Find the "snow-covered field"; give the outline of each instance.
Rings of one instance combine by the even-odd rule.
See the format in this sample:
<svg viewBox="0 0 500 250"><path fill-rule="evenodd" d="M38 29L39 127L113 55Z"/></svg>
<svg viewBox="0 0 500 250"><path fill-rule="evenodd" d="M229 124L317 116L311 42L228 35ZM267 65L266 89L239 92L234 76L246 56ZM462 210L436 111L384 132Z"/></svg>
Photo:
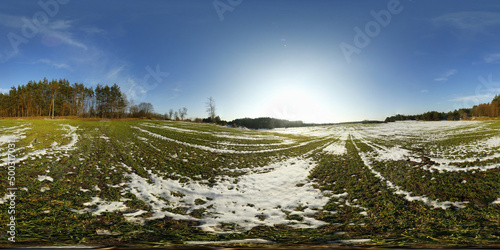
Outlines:
<svg viewBox="0 0 500 250"><path fill-rule="evenodd" d="M147 169L149 177L145 178L136 174L128 167L127 182L120 184L124 192L129 192L150 205L150 211L132 211L124 214L128 220L141 223L150 220L166 217L182 220L194 220L200 223L200 227L206 231L223 232L228 229L220 227L226 224L237 225L231 228L237 231L245 231L260 225L272 226L278 224L285 224L295 227L316 227L326 224L311 217L325 205L333 194L315 189L308 177L310 171L316 164L309 153L299 157L293 157L264 166L267 171L263 173L250 171L246 174L235 178L221 178L214 186L192 180L182 182L168 179ZM422 203L432 208L446 209L451 207L464 208L469 201L449 201L429 198L424 194L415 195L395 184L372 166L373 162L394 161L414 161L420 164L422 155L411 150L424 142L428 143L441 138L449 138L466 132L484 130L483 124L475 122L401 122L395 123L370 125L315 127L268 130L269 135L232 135L226 132L216 133L180 128L164 125L142 124L132 127L140 132L142 136L152 136L173 143L179 144L209 152L234 154L249 153L262 153L268 151L281 151L306 144L319 139L329 138L335 141L323 145L318 153L341 155L346 154L345 143L350 140L357 148L357 143L363 143L371 148L371 152L358 152L365 166L396 195L402 195L404 199ZM192 135L205 134L220 138L247 141L272 140L282 140L283 142L269 143L279 148L251 151L216 148L209 146L180 141L149 131L149 127L154 127ZM499 167L500 163L463 167L452 165L457 160L441 159L430 157L435 162L421 168L427 171L485 171ZM466 145L449 145L448 151L453 151L457 147L467 147L489 154L478 159L496 159L500 157L495 151L499 146L499 136L476 141ZM104 207L109 210L125 210L123 202L118 205L93 197L94 201L85 205L96 206L93 210L86 208L78 212L91 211L96 214L100 214ZM292 139L279 137L275 133L307 136L313 139L295 145ZM416 139L417 144L383 146L391 141ZM196 218L188 214L199 209L207 212L204 217ZM224 145L246 146L250 144L226 142L222 140L217 143ZM287 220L288 215L297 215L300 220ZM184 208L184 214L175 213L175 208ZM142 215L147 212L153 213L149 218ZM442 151L435 151L429 155L439 155ZM300 206L308 207L302 210L296 210ZM478 161L477 157L470 161Z"/></svg>
<svg viewBox="0 0 500 250"><path fill-rule="evenodd" d="M119 213L129 223L144 226L151 222L165 218L183 221L193 221L202 231L220 234L246 232L260 226L269 227L284 225L293 228L317 228L337 224L323 218L342 215L349 209L357 214L355 219L344 221L349 226L363 226L370 221L373 211L369 205L369 194L360 195L337 183L344 183L342 179L331 180L328 174L318 180L318 167L329 170L356 168L348 171L358 172L344 178L357 178L361 186L366 177L360 177L365 173L379 181L380 185L394 196L407 202L421 204L431 210L461 209L478 204L475 196L466 190L477 190L490 207L499 206L499 191L487 188L500 187L499 183L489 181L500 169L500 133L497 123L463 121L459 122L400 122L383 124L323 126L256 131L233 129L212 125L169 122L132 122L115 129L106 123L92 124L78 124L62 121L50 128L60 134L61 139L43 142L49 147L41 147L27 139L36 131L36 126L28 124L0 128L1 167L7 167L6 142L17 141L15 162L20 166L34 164L38 161L50 159L54 164L29 173L37 188L24 184L22 191L48 194L63 191L56 186L64 184L74 187L66 192L77 195L80 202L74 202L65 210L77 214L90 214L101 216L107 213ZM45 208L41 213L50 215L53 211ZM2 195L0 204L7 202L7 197ZM487 176L489 182L475 176ZM104 228L98 232L114 233ZM65 167L63 172L57 169L59 165ZM437 192L436 186L442 187L443 191Z"/></svg>

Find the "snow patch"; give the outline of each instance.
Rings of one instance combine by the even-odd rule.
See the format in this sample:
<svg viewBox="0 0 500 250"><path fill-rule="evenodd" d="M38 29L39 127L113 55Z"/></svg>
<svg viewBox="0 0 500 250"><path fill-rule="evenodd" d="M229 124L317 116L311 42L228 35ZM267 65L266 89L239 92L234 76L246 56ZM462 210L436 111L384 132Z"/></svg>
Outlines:
<svg viewBox="0 0 500 250"><path fill-rule="evenodd" d="M275 242L271 241L262 239L245 239L241 240L237 240L219 241L187 241L186 244L189 245L213 245L236 244L272 244Z"/></svg>
<svg viewBox="0 0 500 250"><path fill-rule="evenodd" d="M273 171L264 173L254 173L239 177L235 179L221 180L212 187L192 181L188 183L181 183L177 180L167 180L149 171L149 180L134 173L125 175L130 179L129 192L150 205L153 215L145 220L159 219L166 216L181 220L195 220L200 222L203 230L221 233L228 231L221 227L221 223L236 224L239 228L230 231L246 231L258 225L271 226L278 224L285 224L298 228L313 228L327 224L311 217L319 209L327 203L329 199L319 190L314 188L307 178L310 170L316 166L310 159L293 158L286 161L272 164ZM196 209L206 209L206 214L200 219L188 215ZM287 219L287 212L302 217L301 221ZM175 208L186 208L186 213L175 213ZM302 211L295 211L298 206L307 207ZM297 184L309 183L304 185L297 186ZM204 203L200 204L201 199Z"/></svg>
<svg viewBox="0 0 500 250"><path fill-rule="evenodd" d="M70 209L70 211L75 212L81 214L87 213L91 213L95 215L100 215L103 213L107 212L124 211L128 209L126 205L125 206L123 202L111 201L107 201L103 200L99 197L92 197L92 201L84 203L83 204L83 205L88 207L93 206L97 206L94 208L84 208L79 210L75 209Z"/></svg>
<svg viewBox="0 0 500 250"><path fill-rule="evenodd" d="M330 154L337 155L342 155L346 153L345 143L332 143L322 150Z"/></svg>
<svg viewBox="0 0 500 250"><path fill-rule="evenodd" d="M53 182L53 178L49 176L41 176L39 175L37 179L38 181L42 181L46 180L52 182Z"/></svg>

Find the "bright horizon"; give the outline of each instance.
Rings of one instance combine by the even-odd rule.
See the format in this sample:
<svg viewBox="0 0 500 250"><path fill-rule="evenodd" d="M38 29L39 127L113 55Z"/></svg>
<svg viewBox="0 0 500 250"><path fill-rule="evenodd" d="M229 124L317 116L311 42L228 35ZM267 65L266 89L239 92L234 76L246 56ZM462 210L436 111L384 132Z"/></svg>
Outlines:
<svg viewBox="0 0 500 250"><path fill-rule="evenodd" d="M32 80L60 78L94 87L99 83L111 85L117 83L128 98L137 103L150 101L161 115L171 109L188 108L188 117L207 117L204 104L210 96L215 99L218 115L225 120L248 117L269 117L318 123L329 123L366 120L382 120L396 114L418 114L433 110L444 112L488 102L500 91L500 75L496 74L500 64L500 3L496 1L444 1L381 0L377 1L307 1L295 0L255 1L243 0L187 1L114 1L46 0L30 2L6 0L0 13L0 92L8 92L12 86L23 85Z"/></svg>

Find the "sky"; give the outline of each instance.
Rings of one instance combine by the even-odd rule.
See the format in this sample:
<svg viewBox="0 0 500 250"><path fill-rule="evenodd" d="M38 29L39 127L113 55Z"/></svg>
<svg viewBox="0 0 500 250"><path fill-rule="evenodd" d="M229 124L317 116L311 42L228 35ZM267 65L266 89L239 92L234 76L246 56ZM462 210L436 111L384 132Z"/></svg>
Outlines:
<svg viewBox="0 0 500 250"><path fill-rule="evenodd" d="M394 114L417 114L433 110L445 112L491 101L500 91L500 1L430 0L370 0L362 1L340 0L125 0L47 0L33 1L3 0L0 9L0 91L5 93L13 86L26 84L29 80L62 79L94 87L98 84L117 84L133 103L151 102L158 114L187 107L187 117L207 117L206 102L210 96L215 100L218 115L224 120L248 117L271 117L317 123L383 119Z"/></svg>

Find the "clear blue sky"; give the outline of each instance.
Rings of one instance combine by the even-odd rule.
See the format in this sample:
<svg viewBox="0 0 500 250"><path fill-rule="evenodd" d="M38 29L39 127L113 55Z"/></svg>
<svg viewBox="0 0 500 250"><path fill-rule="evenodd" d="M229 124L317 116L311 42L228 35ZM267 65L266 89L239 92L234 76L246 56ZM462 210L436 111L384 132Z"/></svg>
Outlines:
<svg viewBox="0 0 500 250"><path fill-rule="evenodd" d="M489 101L500 91L500 1L485 1L383 0L379 1L289 0L151 0L145 1L49 0L33 1L3 0L0 9L0 91L5 92L12 86L26 83L30 80L61 78L91 86L117 83L128 97L138 103L144 101L151 102L159 113L188 107L188 117L206 117L205 102L210 95L215 99L218 113L223 119L266 116L311 122L336 122L369 119L381 119L398 113L415 114L432 110L447 111Z"/></svg>

